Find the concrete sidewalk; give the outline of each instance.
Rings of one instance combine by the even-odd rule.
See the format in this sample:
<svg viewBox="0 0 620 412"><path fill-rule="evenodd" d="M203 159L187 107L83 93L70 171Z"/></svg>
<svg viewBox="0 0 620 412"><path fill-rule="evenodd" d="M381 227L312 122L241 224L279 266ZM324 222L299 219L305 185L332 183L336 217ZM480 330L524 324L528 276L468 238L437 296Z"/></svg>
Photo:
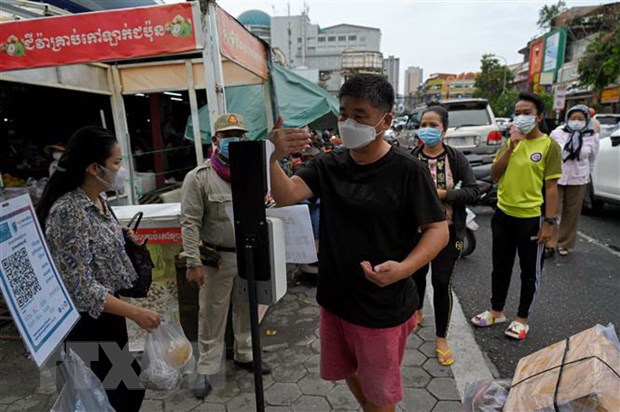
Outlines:
<svg viewBox="0 0 620 412"><path fill-rule="evenodd" d="M336 383L322 381L319 376L319 348L318 325L319 307L315 301L316 288L309 284L292 280L287 295L270 309L262 325L261 340L263 348L263 359L273 368L273 374L264 377L266 411L345 411L360 410L358 403L350 393L344 381ZM434 411L458 411L460 407L460 398L451 368L442 367L437 363L434 341L435 335L431 306L425 310L425 323L419 331L409 337L403 364L404 399L398 406L398 410L419 412ZM215 379L213 392L202 401L194 398L189 389L165 392L147 391L142 411L223 411L234 412L255 410L253 374L236 368L229 359L221 374ZM58 395L48 379L46 385L40 385L39 373L33 361L28 358L20 341L0 341L0 411L38 411L49 410Z"/></svg>

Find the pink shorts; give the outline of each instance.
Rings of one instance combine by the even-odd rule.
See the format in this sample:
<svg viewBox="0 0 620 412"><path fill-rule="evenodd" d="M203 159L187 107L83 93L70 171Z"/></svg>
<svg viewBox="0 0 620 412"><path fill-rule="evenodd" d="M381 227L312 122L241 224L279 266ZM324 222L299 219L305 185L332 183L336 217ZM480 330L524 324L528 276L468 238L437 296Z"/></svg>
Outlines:
<svg viewBox="0 0 620 412"><path fill-rule="evenodd" d="M366 399L375 405L382 406L395 404L403 399L403 394L401 378L401 366L407 339L417 323L416 312L405 322L398 326L387 328L371 328L355 325L346 321L321 307L320 320L320 340L321 344L320 361L320 376L326 380L341 380L349 377L357 372L361 385L362 392Z"/></svg>

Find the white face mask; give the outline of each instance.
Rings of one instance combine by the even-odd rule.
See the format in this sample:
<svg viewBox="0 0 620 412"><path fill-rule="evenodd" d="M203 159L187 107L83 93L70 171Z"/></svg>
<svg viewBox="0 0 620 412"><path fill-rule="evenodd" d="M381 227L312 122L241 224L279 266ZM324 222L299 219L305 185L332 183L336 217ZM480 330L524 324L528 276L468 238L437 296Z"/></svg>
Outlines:
<svg viewBox="0 0 620 412"><path fill-rule="evenodd" d="M571 130L575 131L579 131L583 129L586 125L586 122L581 120L569 120L568 122L568 126Z"/></svg>
<svg viewBox="0 0 620 412"><path fill-rule="evenodd" d="M115 172L108 169L100 165L96 165L103 170L106 176L106 179L103 179L98 176L95 176L97 180L104 184L107 188L107 190L114 191L122 189L127 176L126 169L122 166Z"/></svg>
<svg viewBox="0 0 620 412"><path fill-rule="evenodd" d="M63 153L61 152L54 152L52 155L53 159L56 160L60 160L61 156L62 158Z"/></svg>
<svg viewBox="0 0 620 412"><path fill-rule="evenodd" d="M381 123L386 115L384 115L380 121L374 126L362 124L360 124L350 117L344 121L338 121L338 127L343 146L349 149L359 149L364 147L371 143L379 133L376 132L375 127Z"/></svg>
<svg viewBox="0 0 620 412"><path fill-rule="evenodd" d="M536 124L536 116L532 115L519 115L514 118L513 123L518 130L525 134L527 134L535 128Z"/></svg>

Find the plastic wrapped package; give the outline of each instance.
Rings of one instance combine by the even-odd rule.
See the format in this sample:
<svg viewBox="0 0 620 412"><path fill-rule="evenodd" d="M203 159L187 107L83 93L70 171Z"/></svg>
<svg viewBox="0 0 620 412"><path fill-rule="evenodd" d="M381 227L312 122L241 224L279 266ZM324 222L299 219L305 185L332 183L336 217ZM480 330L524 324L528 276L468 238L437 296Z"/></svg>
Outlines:
<svg viewBox="0 0 620 412"><path fill-rule="evenodd" d="M620 411L620 346L613 324L606 327L599 325L579 333L565 340L549 346L521 359L517 367L505 407L505 411L518 412L522 411L553 412L557 410L565 412Z"/></svg>
<svg viewBox="0 0 620 412"><path fill-rule="evenodd" d="M115 412L108 400L106 393L100 381L97 377L84 363L80 357L70 349L63 361L58 367L57 372L59 381L63 383L62 389L50 412L89 412L93 411L110 412Z"/></svg>
<svg viewBox="0 0 620 412"><path fill-rule="evenodd" d="M497 380L486 379L467 384L462 405L462 412L502 412L508 396L510 385L510 380Z"/></svg>

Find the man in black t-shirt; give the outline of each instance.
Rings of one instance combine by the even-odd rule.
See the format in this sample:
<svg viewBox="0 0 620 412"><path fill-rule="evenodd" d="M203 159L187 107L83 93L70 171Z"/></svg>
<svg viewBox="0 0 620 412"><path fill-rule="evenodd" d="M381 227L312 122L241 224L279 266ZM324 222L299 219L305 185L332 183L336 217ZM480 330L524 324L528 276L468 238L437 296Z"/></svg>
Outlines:
<svg viewBox="0 0 620 412"><path fill-rule="evenodd" d="M270 160L272 195L279 206L290 205L311 197L320 197L320 253L317 300L321 307L320 331L321 343L321 377L328 380L346 379L350 389L365 410L392 411L403 396L400 367L407 338L416 323L417 296L411 275L435 257L448 241L448 227L428 170L416 158L384 141L383 134L391 125L394 93L391 85L381 76L364 74L354 76L345 82L340 91L339 133L344 148L320 155L300 167L291 179L279 168L278 159L301 150L309 144L308 134L294 129L281 129L282 119L278 119L271 138L276 148Z"/></svg>

